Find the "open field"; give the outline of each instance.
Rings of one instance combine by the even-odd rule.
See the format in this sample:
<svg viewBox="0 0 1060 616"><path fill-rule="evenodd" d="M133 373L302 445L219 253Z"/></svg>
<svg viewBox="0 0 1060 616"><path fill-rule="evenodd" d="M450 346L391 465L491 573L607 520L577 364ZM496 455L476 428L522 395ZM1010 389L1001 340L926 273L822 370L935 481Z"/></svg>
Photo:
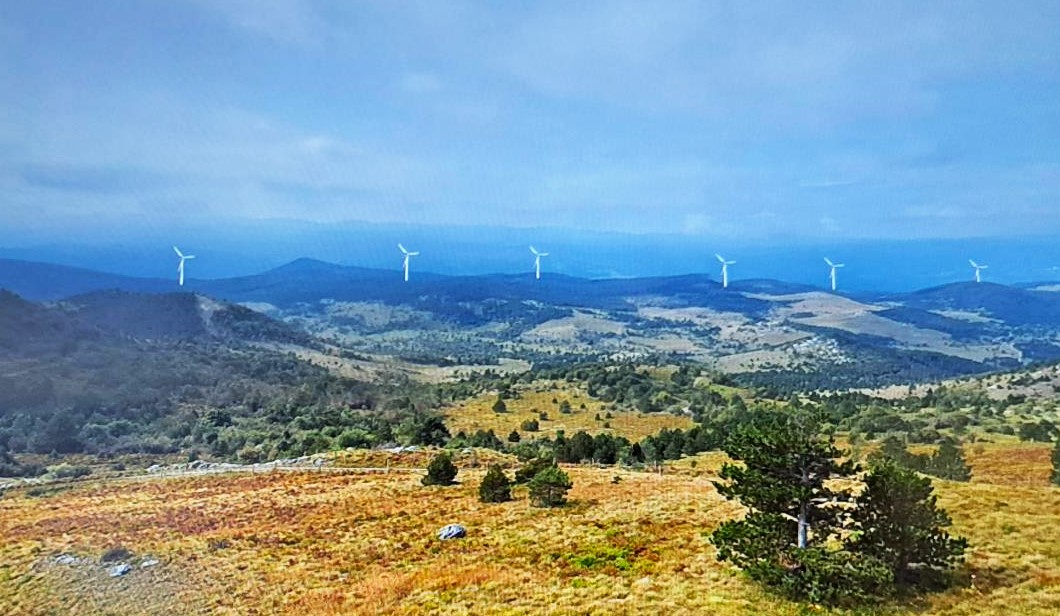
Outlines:
<svg viewBox="0 0 1060 616"><path fill-rule="evenodd" d="M611 418L605 417L611 405L589 397L583 389L560 383L555 385L539 383L520 391L518 397L505 400L507 412L497 413L492 410L498 394L485 394L444 409L445 422L451 434L456 434L460 431L470 434L478 430L492 430L503 440L512 430L519 431L522 437L547 436L551 438L560 430L564 430L568 437L581 429L593 435L604 431L635 441L657 433L662 429L687 429L693 426L692 418L668 413L643 413L613 410ZM524 420L539 419L539 412L546 412L549 419L539 422L539 431L535 433L523 431L520 426ZM559 409L563 400L570 403L572 413L562 414Z"/></svg>
<svg viewBox="0 0 1060 616"><path fill-rule="evenodd" d="M338 474L318 472L209 476L162 480L89 482L35 497L16 490L0 498L0 612L7 614L401 614L405 613L708 614L798 614L799 607L764 595L727 566L716 562L706 535L721 521L738 514L738 508L720 498L709 483L723 456L707 453L663 475L581 467L568 468L574 483L569 507L555 510L532 509L520 489L514 502L496 505L479 504L475 490L483 469L462 469L457 487L424 488L417 473ZM988 446L968 456L977 478L969 484L935 481L941 503L954 516L954 530L972 541L964 586L914 604L880 608L880 613L983 614L1056 614L1060 608L1060 489L1047 487L1048 446ZM133 572L110 579L97 561L106 550L120 545L132 552ZM468 526L467 539L441 543L433 534L450 521ZM61 553L85 559L72 565L54 562ZM137 567L148 556L161 561L155 567Z"/></svg>

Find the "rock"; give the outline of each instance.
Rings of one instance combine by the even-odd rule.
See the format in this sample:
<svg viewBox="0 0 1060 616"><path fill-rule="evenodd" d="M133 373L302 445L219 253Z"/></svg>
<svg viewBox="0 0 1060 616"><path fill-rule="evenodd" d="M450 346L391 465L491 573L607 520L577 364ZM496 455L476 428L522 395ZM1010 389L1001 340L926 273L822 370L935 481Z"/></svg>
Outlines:
<svg viewBox="0 0 1060 616"><path fill-rule="evenodd" d="M62 554L54 558L54 563L61 565L74 565L79 563L80 559L72 555L68 554Z"/></svg>
<svg viewBox="0 0 1060 616"><path fill-rule="evenodd" d="M439 539L444 540L448 540L466 537L466 528L458 524L449 524L441 529L438 534Z"/></svg>
<svg viewBox="0 0 1060 616"><path fill-rule="evenodd" d="M119 563L107 568L107 572L110 577L118 577L123 576L131 571L132 567L126 563Z"/></svg>
<svg viewBox="0 0 1060 616"><path fill-rule="evenodd" d="M161 562L156 559L152 558L145 560L141 563L140 567L145 568L152 567L157 565Z"/></svg>

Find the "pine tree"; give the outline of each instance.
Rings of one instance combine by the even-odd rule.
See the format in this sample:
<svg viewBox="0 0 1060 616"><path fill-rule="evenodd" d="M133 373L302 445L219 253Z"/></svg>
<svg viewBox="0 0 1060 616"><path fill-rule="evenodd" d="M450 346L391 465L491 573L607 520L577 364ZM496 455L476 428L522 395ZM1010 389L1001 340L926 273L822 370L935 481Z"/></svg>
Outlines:
<svg viewBox="0 0 1060 616"><path fill-rule="evenodd" d="M557 466L553 465L537 473L528 485L530 501L536 507L558 507L566 503L566 493L572 486L569 476Z"/></svg>
<svg viewBox="0 0 1060 616"><path fill-rule="evenodd" d="M481 502L488 503L497 503L511 501L511 482L498 464L491 464L479 487L479 497Z"/></svg>
<svg viewBox="0 0 1060 616"><path fill-rule="evenodd" d="M938 449L926 464L923 472L944 479L956 481L969 481L971 477L971 471L964 458L961 450L952 439L946 439L940 445Z"/></svg>
<svg viewBox="0 0 1060 616"><path fill-rule="evenodd" d="M832 439L825 440L818 435L818 420L807 412L789 412L770 410L758 410L734 427L723 445L723 451L744 465L724 464L720 476L725 482L714 482L720 493L730 499L737 499L751 510L751 514L760 513L775 516L784 522L772 520L762 526L778 530L783 527L789 528L783 541L794 540L796 547L805 548L811 543L810 530L814 529L815 536L822 539L841 522L840 509L823 505L848 499L824 485L828 479L852 475L857 470L853 463L836 461L843 453L834 446Z"/></svg>
<svg viewBox="0 0 1060 616"><path fill-rule="evenodd" d="M492 407L493 412L498 413L505 413L507 410L506 404L503 398L499 395Z"/></svg>
<svg viewBox="0 0 1060 616"><path fill-rule="evenodd" d="M519 484L526 483L533 479L538 473L547 468L554 466L554 462L550 459L541 457L537 457L526 462L523 466L516 470L514 483Z"/></svg>
<svg viewBox="0 0 1060 616"><path fill-rule="evenodd" d="M960 560L967 545L967 540L950 536L943 529L952 523L945 511L938 509L930 480L890 460L880 460L865 479L866 489L857 497L855 518L857 531L849 546L855 552L873 557L886 564L891 571L895 583L900 586L932 586L940 580L942 574Z"/></svg>
<svg viewBox="0 0 1060 616"><path fill-rule="evenodd" d="M1055 485L1060 486L1060 439L1058 439L1054 447L1051 458L1052 460L1052 467L1051 482Z"/></svg>
<svg viewBox="0 0 1060 616"><path fill-rule="evenodd" d="M458 471L447 452L442 452L433 457L427 468L427 475L420 481L424 486L434 485L442 485L444 486L453 484Z"/></svg>

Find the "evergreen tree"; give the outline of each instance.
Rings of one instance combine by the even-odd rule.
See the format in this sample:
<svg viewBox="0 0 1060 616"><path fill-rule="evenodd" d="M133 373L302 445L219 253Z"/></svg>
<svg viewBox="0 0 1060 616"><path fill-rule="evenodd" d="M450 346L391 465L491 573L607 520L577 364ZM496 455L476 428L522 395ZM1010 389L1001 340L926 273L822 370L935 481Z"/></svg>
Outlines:
<svg viewBox="0 0 1060 616"><path fill-rule="evenodd" d="M961 450L952 439L947 439L942 442L937 450L927 463L924 472L943 479L958 481L970 481L972 472L966 463Z"/></svg>
<svg viewBox="0 0 1060 616"><path fill-rule="evenodd" d="M517 443L521 441L521 437L518 431L513 430L508 436L507 440L511 443Z"/></svg>
<svg viewBox="0 0 1060 616"><path fill-rule="evenodd" d="M541 471L554 465L553 461L547 458L541 457L537 457L526 462L523 466L516 470L514 483L519 484L527 483Z"/></svg>
<svg viewBox="0 0 1060 616"><path fill-rule="evenodd" d="M444 486L453 484L458 471L454 464L448 452L442 452L433 457L427 468L427 475L420 481L424 485L442 485Z"/></svg>
<svg viewBox="0 0 1060 616"><path fill-rule="evenodd" d="M967 545L966 539L952 537L943 530L952 523L945 511L938 509L930 480L920 476L914 471L900 466L892 460L882 460L875 465L872 471L865 479L866 488L856 500L856 532L849 546L855 552L873 557L887 565L897 586L930 586L939 581L942 574L960 560Z"/></svg>
<svg viewBox="0 0 1060 616"><path fill-rule="evenodd" d="M488 503L497 503L511 501L511 482L498 464L491 464L479 487L479 497L481 502Z"/></svg>
<svg viewBox="0 0 1060 616"><path fill-rule="evenodd" d="M829 479L853 475L856 470L854 463L837 461L842 454L831 440L820 437L818 419L806 411L755 410L733 426L723 444L723 450L742 465L726 463L719 474L724 482L715 482L716 489L725 497L738 500L750 510L744 519L725 522L715 530L711 538L718 550L718 559L731 561L743 569L754 579L777 586L785 579L788 565L799 558L794 552L823 544L834 532L842 527L845 515L841 508L827 505L849 500L847 495L833 490L825 484Z"/></svg>
<svg viewBox="0 0 1060 616"><path fill-rule="evenodd" d="M566 493L572 486L569 476L556 466L552 465L536 474L530 481L528 485L530 501L535 507L558 507L566 503Z"/></svg>
<svg viewBox="0 0 1060 616"><path fill-rule="evenodd" d="M507 410L506 404L501 396L498 396L492 407L493 412L498 413L505 413Z"/></svg>
<svg viewBox="0 0 1060 616"><path fill-rule="evenodd" d="M1055 485L1060 486L1060 439L1058 439L1054 447L1051 458L1052 460L1052 467L1051 482Z"/></svg>

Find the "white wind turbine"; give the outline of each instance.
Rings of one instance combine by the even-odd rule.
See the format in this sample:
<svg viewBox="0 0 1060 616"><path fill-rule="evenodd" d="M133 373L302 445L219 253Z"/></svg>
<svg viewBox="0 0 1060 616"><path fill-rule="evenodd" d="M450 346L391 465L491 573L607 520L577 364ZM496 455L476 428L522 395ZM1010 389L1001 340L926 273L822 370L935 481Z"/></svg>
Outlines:
<svg viewBox="0 0 1060 616"><path fill-rule="evenodd" d="M184 281L184 275L185 261L190 259L194 259L196 255L185 255L175 246L172 247L180 259L180 261L177 269L179 277L179 285L183 287Z"/></svg>
<svg viewBox="0 0 1060 616"><path fill-rule="evenodd" d="M716 253L716 257L722 265L722 280L723 288L727 288L728 284L728 266L737 263L734 261L726 261L721 255Z"/></svg>
<svg viewBox="0 0 1060 616"><path fill-rule="evenodd" d="M981 265L977 264L974 260L969 259L969 263L975 270L975 282L977 283L981 282L981 275L980 273L982 269L986 269L989 267L986 265Z"/></svg>
<svg viewBox="0 0 1060 616"><path fill-rule="evenodd" d="M419 252L411 252L407 250L403 245L399 243L398 246L401 251L404 255L404 261L403 265L404 273L404 281L407 282L409 278L409 261L412 256L416 256L420 254Z"/></svg>
<svg viewBox="0 0 1060 616"><path fill-rule="evenodd" d="M534 263L535 269L535 278L540 280L540 267L541 257L549 256L549 252L539 252L531 245L529 248L531 252L535 257Z"/></svg>
<svg viewBox="0 0 1060 616"><path fill-rule="evenodd" d="M841 268L846 265L841 263L837 264L829 260L826 256L824 260L830 267L830 275L831 289L833 292L836 290L837 272L837 268Z"/></svg>

